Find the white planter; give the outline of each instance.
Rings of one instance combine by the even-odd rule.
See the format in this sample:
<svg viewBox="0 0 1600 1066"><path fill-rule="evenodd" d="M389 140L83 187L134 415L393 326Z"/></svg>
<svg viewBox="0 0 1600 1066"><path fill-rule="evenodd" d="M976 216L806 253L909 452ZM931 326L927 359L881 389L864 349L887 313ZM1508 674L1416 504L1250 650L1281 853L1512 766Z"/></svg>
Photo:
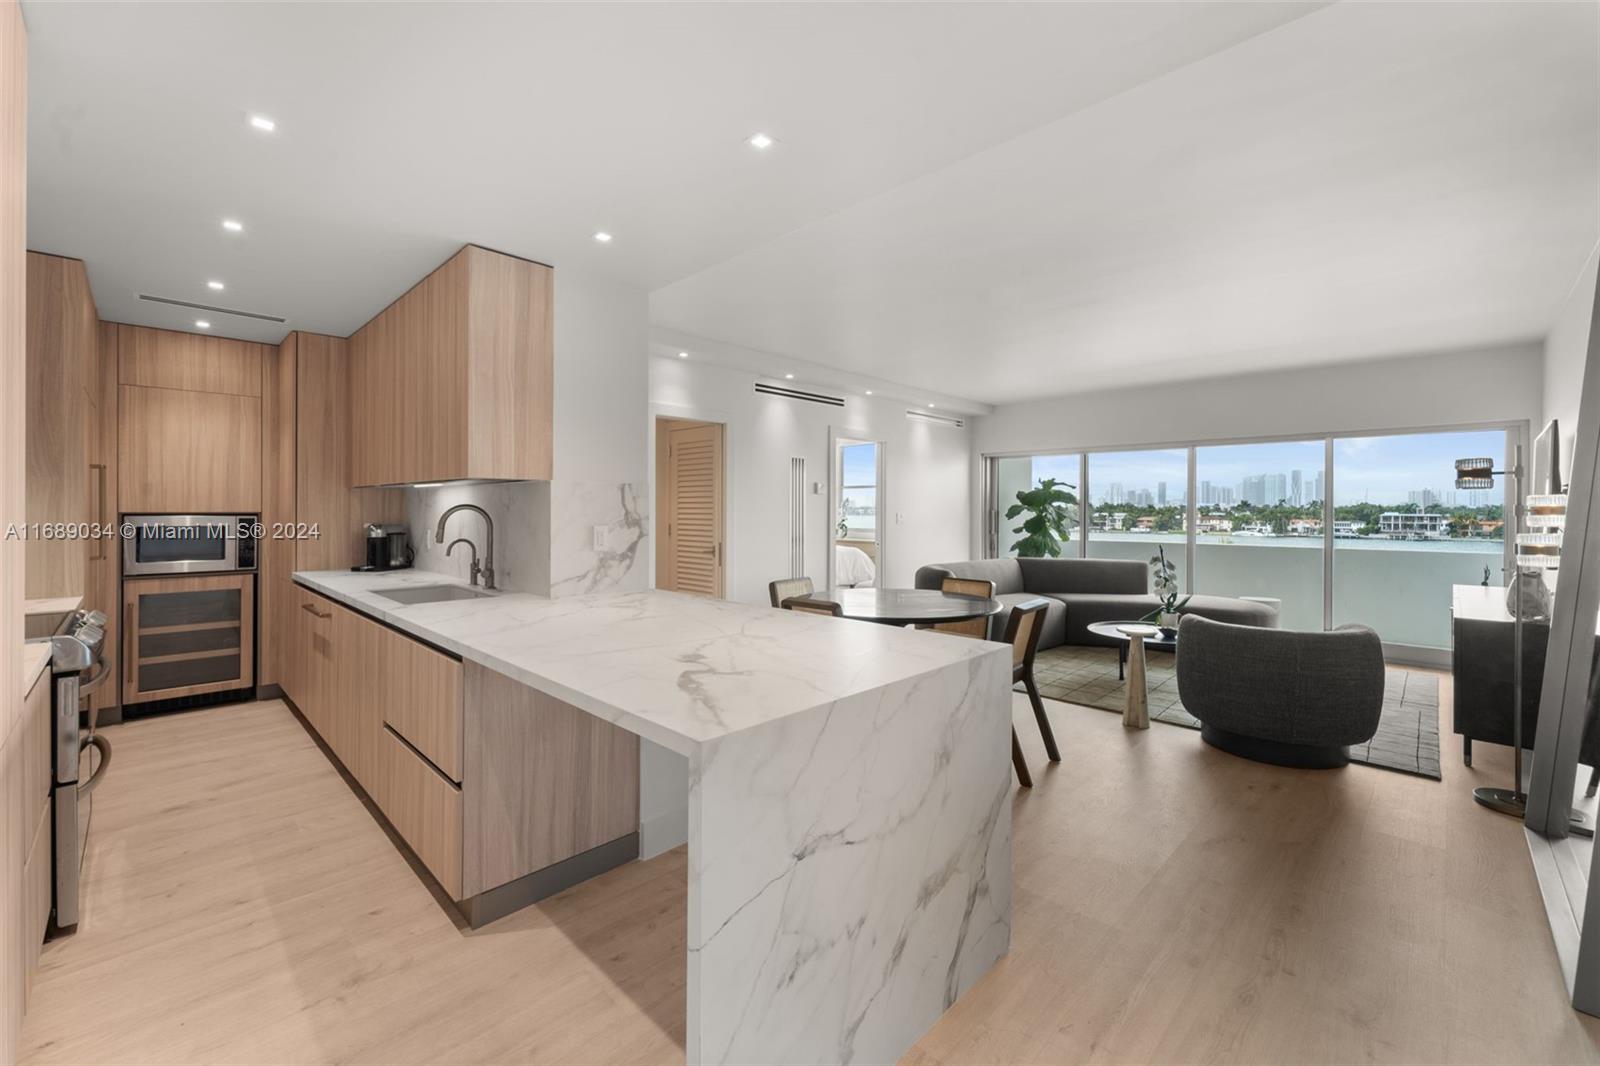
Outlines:
<svg viewBox="0 0 1600 1066"><path fill-rule="evenodd" d="M1182 614L1175 612L1168 612L1162 611L1158 617L1158 624L1164 628L1177 629Z"/></svg>

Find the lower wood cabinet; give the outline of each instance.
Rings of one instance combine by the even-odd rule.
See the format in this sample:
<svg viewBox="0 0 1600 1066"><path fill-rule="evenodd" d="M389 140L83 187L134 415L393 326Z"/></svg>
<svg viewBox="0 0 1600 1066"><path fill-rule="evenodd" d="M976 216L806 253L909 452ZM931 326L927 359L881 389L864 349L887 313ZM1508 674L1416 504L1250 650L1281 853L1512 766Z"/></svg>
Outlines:
<svg viewBox="0 0 1600 1066"><path fill-rule="evenodd" d="M31 688L24 701L24 717L13 736L19 739L21 801L15 810L0 811L23 849L20 885L21 909L21 944L17 960L6 959L6 966L14 971L20 967L24 1006L29 996L49 918L52 899L52 821L50 816L52 715L52 677L47 667Z"/></svg>
<svg viewBox="0 0 1600 1066"><path fill-rule="evenodd" d="M385 815L454 901L464 899L462 872L462 788L446 778L412 749L393 729L385 726L381 732L379 764L382 781L376 798Z"/></svg>
<svg viewBox="0 0 1600 1066"><path fill-rule="evenodd" d="M566 860L609 844L608 863L637 855L638 803L638 740L626 731L497 673L466 663L295 584L291 626L281 684L307 722L371 798L431 874L458 904L535 874L544 878L514 905L519 906L572 882L543 875ZM491 908L468 907L469 916L507 912L499 898ZM592 861L575 879L598 872Z"/></svg>

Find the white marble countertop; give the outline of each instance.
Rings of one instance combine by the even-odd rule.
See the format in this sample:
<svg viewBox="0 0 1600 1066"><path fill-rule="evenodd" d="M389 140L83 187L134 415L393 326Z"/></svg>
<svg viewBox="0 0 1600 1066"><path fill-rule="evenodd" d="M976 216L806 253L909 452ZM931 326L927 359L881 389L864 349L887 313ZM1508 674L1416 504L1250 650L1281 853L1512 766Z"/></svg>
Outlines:
<svg viewBox="0 0 1600 1066"><path fill-rule="evenodd" d="M438 647L548 693L684 755L695 755L707 742L985 655L1010 655L1008 646L969 638L798 613L660 591L605 594L552 599L507 591L480 599L406 605L377 594L386 587L466 583L427 571L381 574L329 571L295 572L295 582Z"/></svg>

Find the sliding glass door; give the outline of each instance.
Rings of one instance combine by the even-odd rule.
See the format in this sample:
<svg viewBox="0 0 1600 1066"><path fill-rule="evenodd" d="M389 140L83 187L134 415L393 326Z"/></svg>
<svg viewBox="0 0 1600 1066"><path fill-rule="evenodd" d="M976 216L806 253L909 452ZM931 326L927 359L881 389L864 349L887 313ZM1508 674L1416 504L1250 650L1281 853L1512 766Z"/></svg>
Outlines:
<svg viewBox="0 0 1600 1066"><path fill-rule="evenodd" d="M1074 502L1067 504L1069 539L1060 545L1062 557L1077 557L1080 553L1079 534L1080 520L1079 507L1081 480L1081 456L1074 454L1000 457L993 462L990 473L994 496L990 510L993 526L990 531L992 554L997 557L1014 557L1017 553L1015 545L1024 535L1015 531L1030 515L1027 511L1010 520L1005 517L1007 510L1020 502L1018 496L1037 489L1047 480L1055 480L1058 488L1070 494Z"/></svg>
<svg viewBox="0 0 1600 1066"><path fill-rule="evenodd" d="M1083 501L1073 532L1080 542L1063 546L1062 555L1146 561L1161 548L1179 568L1181 586L1196 593L1277 600L1283 627L1308 631L1351 622L1370 624L1389 645L1439 650L1449 648L1451 585L1504 584L1506 478L1489 491L1454 490L1454 463L1457 458L1489 457L1500 470L1509 464L1515 428L1493 428L1381 435L1334 435L1305 440L1199 444L1188 447L991 458L988 467L993 555L1015 556L1015 521L1002 518L1018 494L1053 476Z"/></svg>
<svg viewBox="0 0 1600 1066"><path fill-rule="evenodd" d="M1088 496L1090 509L1087 533L1087 555L1092 558L1136 560L1145 564L1161 549L1178 568L1180 587L1187 587L1186 538L1184 528L1188 478L1188 448L1094 453L1088 456Z"/></svg>
<svg viewBox="0 0 1600 1066"><path fill-rule="evenodd" d="M1454 490L1454 461L1459 458L1490 457L1503 470L1508 450L1507 431L1493 430L1341 438L1334 441L1334 512L1333 623L1357 622L1372 626L1387 643L1441 648L1450 647L1451 585L1504 585L1504 478L1491 490Z"/></svg>
<svg viewBox="0 0 1600 1066"><path fill-rule="evenodd" d="M1258 597L1278 601L1282 627L1315 631L1324 625L1324 562L1323 507L1326 454L1325 440L1197 447L1196 451L1196 537L1195 592L1205 594Z"/></svg>

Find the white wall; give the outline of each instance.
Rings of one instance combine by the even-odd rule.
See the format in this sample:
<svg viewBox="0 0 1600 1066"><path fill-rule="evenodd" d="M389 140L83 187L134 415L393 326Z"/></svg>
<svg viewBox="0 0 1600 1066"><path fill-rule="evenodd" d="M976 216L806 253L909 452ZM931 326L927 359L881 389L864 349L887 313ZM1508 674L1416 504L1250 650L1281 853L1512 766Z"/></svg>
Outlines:
<svg viewBox="0 0 1600 1066"><path fill-rule="evenodd" d="M826 577L833 509L827 487L830 479L829 434L885 441L884 561L879 584L909 587L915 570L923 564L967 558L971 555L970 430L907 420L905 403L846 394L843 408L756 394L754 373L694 361L657 357L650 361L650 406L652 413L722 422L727 426L727 492L728 598L751 603L767 603L767 582L789 575L789 485L791 456L807 459L807 480L823 484L823 495L807 495L807 572L821 584Z"/></svg>
<svg viewBox="0 0 1600 1066"><path fill-rule="evenodd" d="M1600 270L1600 245L1596 246L1559 311L1544 347L1543 421L1559 419L1562 450L1562 471L1570 470L1579 404L1596 292L1597 274Z"/></svg>
<svg viewBox="0 0 1600 1066"><path fill-rule="evenodd" d="M644 289L590 277L564 267L556 270L555 297L555 426L554 481L619 482L644 483L647 457L647 428L643 415L647 405L648 295Z"/></svg>

